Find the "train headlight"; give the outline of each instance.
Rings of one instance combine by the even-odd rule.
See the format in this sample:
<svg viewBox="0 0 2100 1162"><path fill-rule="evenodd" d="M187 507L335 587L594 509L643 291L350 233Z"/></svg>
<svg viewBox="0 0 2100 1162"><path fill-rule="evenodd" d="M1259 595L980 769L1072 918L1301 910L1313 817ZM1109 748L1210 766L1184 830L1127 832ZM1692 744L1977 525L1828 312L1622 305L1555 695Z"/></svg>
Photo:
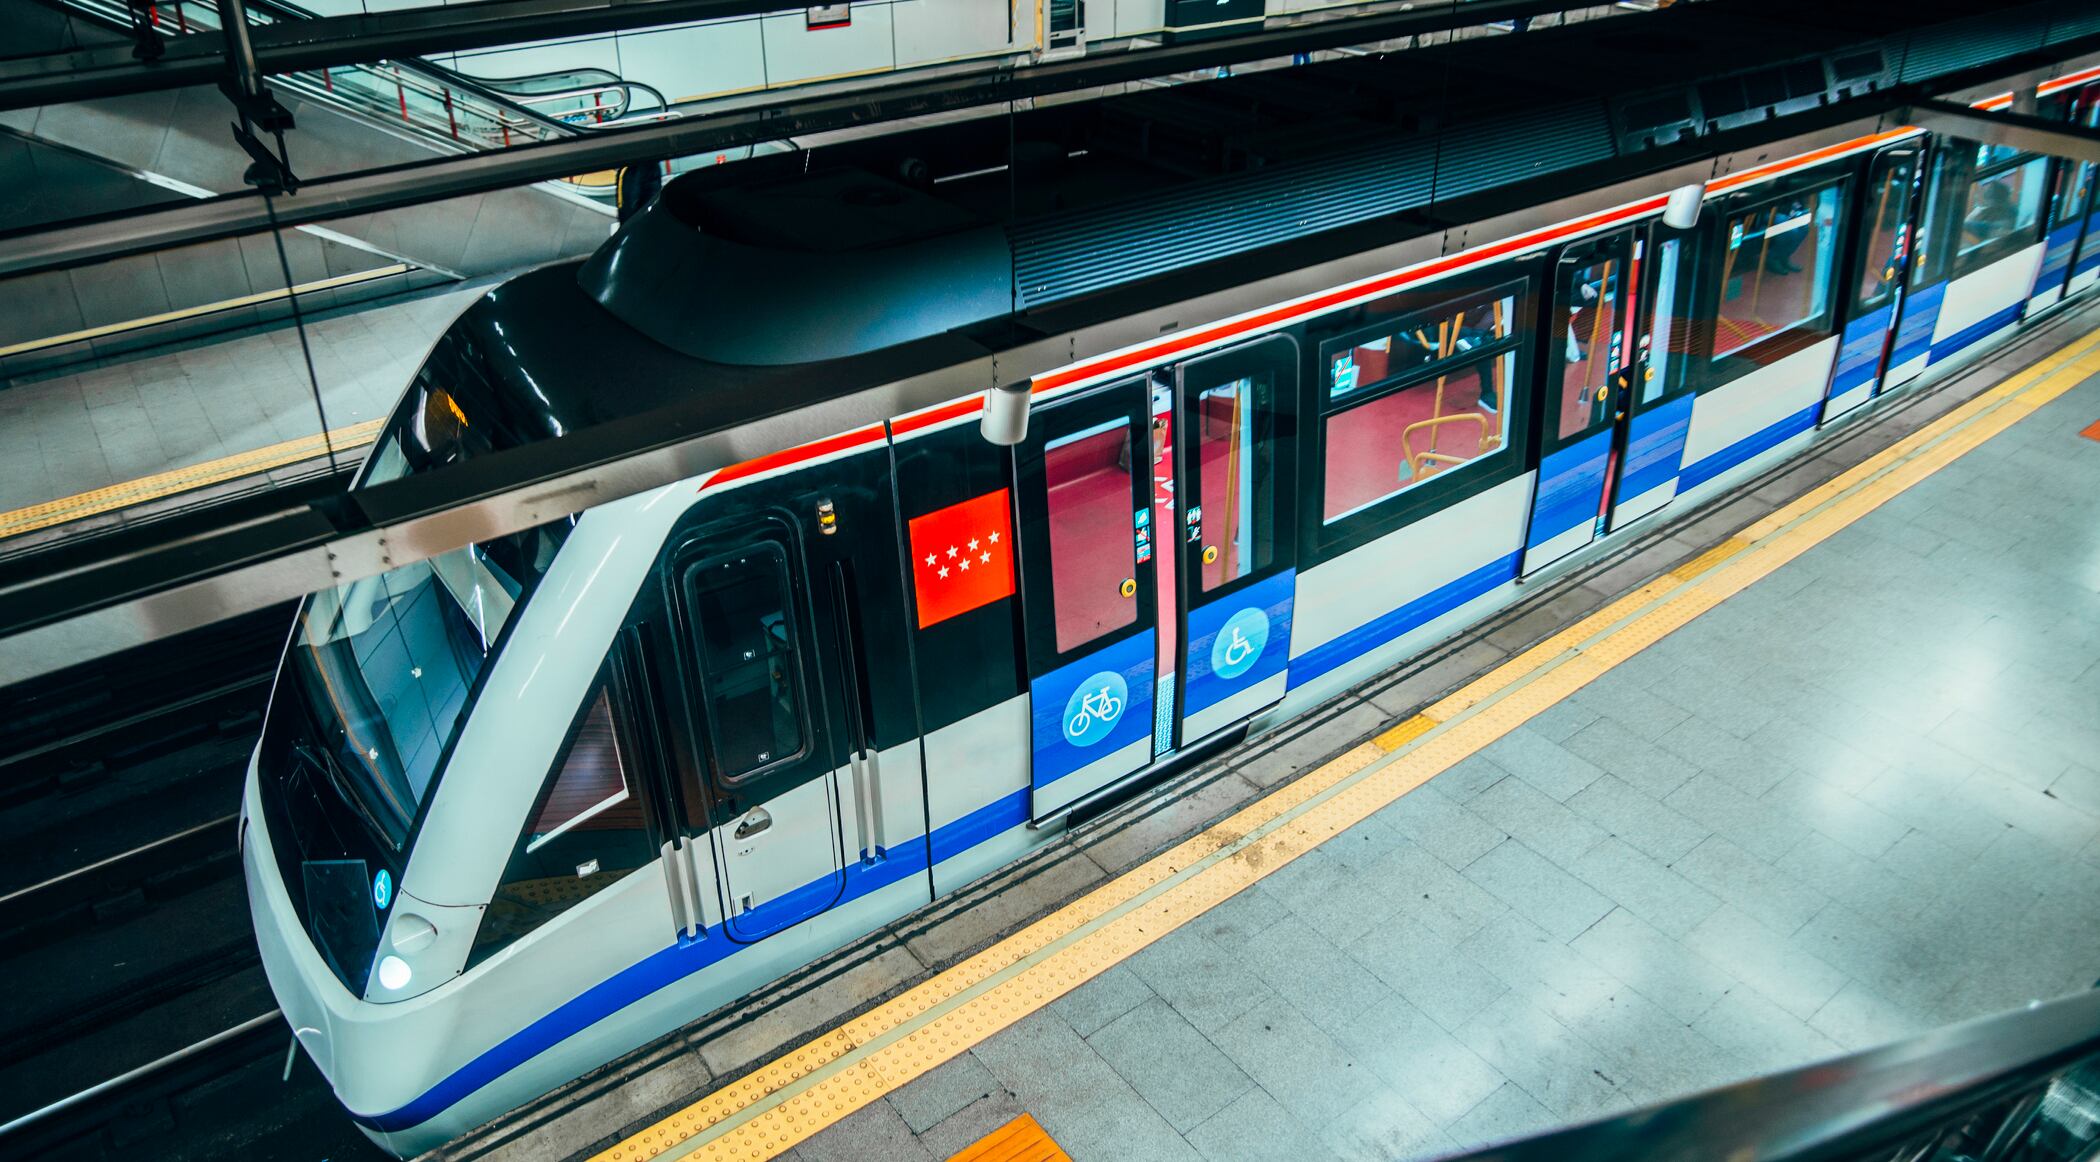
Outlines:
<svg viewBox="0 0 2100 1162"><path fill-rule="evenodd" d="M407 962L397 956L387 955L380 960L378 967L378 978L382 987L390 991L397 991L407 986L411 980L412 972Z"/></svg>

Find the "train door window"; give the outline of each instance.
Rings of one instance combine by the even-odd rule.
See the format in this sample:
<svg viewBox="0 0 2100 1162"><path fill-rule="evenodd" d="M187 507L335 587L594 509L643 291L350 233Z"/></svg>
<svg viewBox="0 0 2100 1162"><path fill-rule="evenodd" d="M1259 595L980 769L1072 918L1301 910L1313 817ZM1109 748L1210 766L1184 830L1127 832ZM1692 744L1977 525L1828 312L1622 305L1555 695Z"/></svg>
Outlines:
<svg viewBox="0 0 2100 1162"><path fill-rule="evenodd" d="M1813 334L1828 328L1841 220L1842 182L1789 194L1731 214L1726 221L1712 360L1743 359L1747 365L1762 365L1794 349L1791 345L1772 342L1780 336Z"/></svg>
<svg viewBox="0 0 2100 1162"><path fill-rule="evenodd" d="M2032 237L2041 216L2046 194L2047 159L1998 145L1977 143L1955 258L1962 274L2007 254Z"/></svg>
<svg viewBox="0 0 2100 1162"><path fill-rule="evenodd" d="M1565 305L1554 341L1561 357L1557 438L1564 441L1579 436L1609 417L1609 377L1620 362L1615 353L1623 335L1623 314L1627 275L1621 250L1616 247L1604 250L1588 262L1562 263L1557 301Z"/></svg>
<svg viewBox="0 0 2100 1162"><path fill-rule="evenodd" d="M1333 408L1323 420L1322 523L1334 524L1462 467L1487 459L1508 446L1504 423L1515 380L1524 284L1516 281L1449 298L1432 307L1376 323L1322 345L1322 364L1327 372L1326 399Z"/></svg>
<svg viewBox="0 0 2100 1162"><path fill-rule="evenodd" d="M1046 442L1043 457L1048 514L1047 527L1051 562L1055 645L1059 655L1136 621L1138 608L1121 590L1124 580L1135 574L1135 544L1130 534L1134 469L1130 422L1119 418ZM970 560L958 559L956 568L968 569Z"/></svg>
<svg viewBox="0 0 2100 1162"><path fill-rule="evenodd" d="M700 673L710 765L723 786L735 787L802 755L808 736L803 677L798 652L796 620L785 552L776 542L756 541L732 551L706 558L686 568L684 585Z"/></svg>
<svg viewBox="0 0 2100 1162"><path fill-rule="evenodd" d="M1875 158L1864 196L1866 200L1864 254L1856 294L1855 313L1874 310L1886 302L1900 283L1910 228L1907 211L1911 188L1914 184L1919 157L1916 151L1886 152Z"/></svg>
<svg viewBox="0 0 2100 1162"><path fill-rule="evenodd" d="M1652 248L1654 273L1651 325L1645 340L1649 344L1648 375L1639 381L1639 403L1644 407L1675 393L1685 380L1685 366L1693 336L1683 297L1692 283L1687 241L1680 237L1659 237Z"/></svg>
<svg viewBox="0 0 2100 1162"><path fill-rule="evenodd" d="M1192 517L1201 536L1201 588L1205 593L1266 567L1274 557L1275 503L1274 429L1277 417L1272 385L1266 375L1241 377L1223 385L1199 390L1195 400L1195 454L1200 476L1198 488L1203 501Z"/></svg>
<svg viewBox="0 0 2100 1162"><path fill-rule="evenodd" d="M638 770L621 735L633 736L623 715L621 697L608 663L527 815L526 822L480 924L469 959L470 967L626 876L656 856L644 809L636 789Z"/></svg>

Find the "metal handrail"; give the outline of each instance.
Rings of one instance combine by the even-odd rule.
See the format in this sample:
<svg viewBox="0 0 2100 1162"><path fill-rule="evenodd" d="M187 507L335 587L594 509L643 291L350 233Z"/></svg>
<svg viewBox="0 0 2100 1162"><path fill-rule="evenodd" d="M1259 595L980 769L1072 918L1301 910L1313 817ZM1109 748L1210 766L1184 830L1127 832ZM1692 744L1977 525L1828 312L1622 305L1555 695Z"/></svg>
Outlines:
<svg viewBox="0 0 2100 1162"><path fill-rule="evenodd" d="M2089 992L1959 1024L1885 1046L1567 1129L1451 1157L1476 1162L1615 1162L1632 1157L1654 1162L1755 1158L1762 1162L1834 1162L1936 1157L1935 1149L1952 1139L1963 1138L1962 1153L1981 1162L2092 1156L2096 1126L2037 1126L2037 1111L2052 1097L2071 1105L2088 1104L2100 1058L2100 991ZM2051 1130L2081 1151L2068 1155L2034 1152L2034 1136Z"/></svg>
<svg viewBox="0 0 2100 1162"><path fill-rule="evenodd" d="M579 135L598 129L679 116L658 89L597 68L564 70L521 77L481 79L424 60L409 58L280 75L275 83L303 96L409 132L444 151L466 153ZM164 34L217 31L219 14L211 0L168 0L151 11L156 28ZM120 28L130 29L131 13L123 0L54 0L60 6ZM283 0L244 0L251 25L311 19L313 13ZM612 196L609 186L563 178L565 187L600 201ZM636 109L638 96L647 100L647 108Z"/></svg>

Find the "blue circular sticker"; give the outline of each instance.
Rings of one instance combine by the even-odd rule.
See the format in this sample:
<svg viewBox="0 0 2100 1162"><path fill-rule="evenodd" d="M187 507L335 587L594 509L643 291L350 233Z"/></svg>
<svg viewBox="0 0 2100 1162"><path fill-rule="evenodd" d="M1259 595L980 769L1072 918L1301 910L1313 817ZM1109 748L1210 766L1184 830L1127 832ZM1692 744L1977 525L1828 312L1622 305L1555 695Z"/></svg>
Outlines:
<svg viewBox="0 0 2100 1162"><path fill-rule="evenodd" d="M382 868L374 877L372 890L375 906L382 910L386 909L391 899L392 887L390 872Z"/></svg>
<svg viewBox="0 0 2100 1162"><path fill-rule="evenodd" d="M1099 742L1110 733L1121 716L1127 703L1128 689L1124 677L1113 671L1100 671L1086 678L1071 695L1064 710L1063 729L1067 741L1076 746L1085 747Z"/></svg>
<svg viewBox="0 0 2100 1162"><path fill-rule="evenodd" d="M1221 629L1214 640L1210 658L1213 672L1220 678L1233 679L1247 672L1260 659L1268 640L1270 624L1266 613L1258 607L1249 607L1234 614Z"/></svg>

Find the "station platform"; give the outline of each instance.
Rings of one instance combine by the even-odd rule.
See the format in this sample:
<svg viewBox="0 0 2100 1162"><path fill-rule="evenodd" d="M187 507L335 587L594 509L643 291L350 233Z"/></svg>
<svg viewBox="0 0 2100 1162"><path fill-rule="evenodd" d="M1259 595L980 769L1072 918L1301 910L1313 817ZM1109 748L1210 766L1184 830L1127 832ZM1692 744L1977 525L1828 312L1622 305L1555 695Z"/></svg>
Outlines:
<svg viewBox="0 0 2100 1162"><path fill-rule="evenodd" d="M308 319L305 331L314 366L310 378L298 331L285 324L196 341L138 356L117 356L70 372L21 378L0 392L0 553L150 515L172 502L194 502L233 482L257 483L335 454L357 463L439 333L485 288L484 284L416 294L380 305L326 312Z"/></svg>
<svg viewBox="0 0 2100 1162"><path fill-rule="evenodd" d="M2088 307L1938 386L1896 397L1722 503L1540 584L1541 593L1325 710L1080 826L1057 844L431 1157L768 1158L1382 1159L1428 1157L1617 1113L2093 986L2100 970L2100 458L2100 315Z"/></svg>

